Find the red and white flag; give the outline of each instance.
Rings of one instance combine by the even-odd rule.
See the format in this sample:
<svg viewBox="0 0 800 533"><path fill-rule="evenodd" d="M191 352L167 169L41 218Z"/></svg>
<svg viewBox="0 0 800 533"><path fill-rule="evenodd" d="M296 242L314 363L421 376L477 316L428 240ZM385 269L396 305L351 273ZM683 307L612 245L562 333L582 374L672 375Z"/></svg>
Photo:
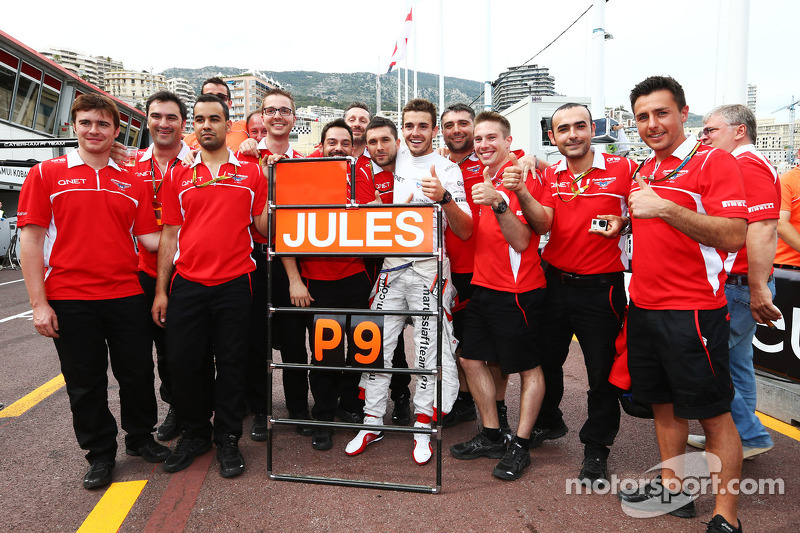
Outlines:
<svg viewBox="0 0 800 533"><path fill-rule="evenodd" d="M387 73L390 73L400 60L405 59L407 55L407 44L412 31L412 8L410 8L403 25L403 29L399 38L397 39L393 53L390 60L390 64Z"/></svg>

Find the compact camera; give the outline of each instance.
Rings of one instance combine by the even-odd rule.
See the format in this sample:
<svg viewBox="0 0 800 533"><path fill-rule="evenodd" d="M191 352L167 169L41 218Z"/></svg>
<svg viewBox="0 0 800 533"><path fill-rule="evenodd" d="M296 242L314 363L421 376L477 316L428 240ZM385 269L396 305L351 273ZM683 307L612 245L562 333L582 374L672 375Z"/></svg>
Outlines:
<svg viewBox="0 0 800 533"><path fill-rule="evenodd" d="M593 219L591 222L591 229L596 230L602 231L606 231L608 228L608 221L603 219Z"/></svg>

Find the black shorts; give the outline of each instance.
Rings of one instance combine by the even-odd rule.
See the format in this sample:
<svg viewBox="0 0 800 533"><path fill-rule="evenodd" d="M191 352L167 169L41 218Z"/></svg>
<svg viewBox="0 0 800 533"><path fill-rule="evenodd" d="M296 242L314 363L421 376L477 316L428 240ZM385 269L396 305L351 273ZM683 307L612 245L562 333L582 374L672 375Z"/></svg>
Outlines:
<svg viewBox="0 0 800 533"><path fill-rule="evenodd" d="M728 344L730 329L727 306L713 310L650 310L639 308L631 301L628 317L628 362L634 396L636 400L648 403L673 403L675 416L686 419L705 419L729 412L734 393L729 367Z"/></svg>
<svg viewBox="0 0 800 533"><path fill-rule="evenodd" d="M494 290L476 286L467 306L464 321L464 343L460 356L465 358L499 363L501 371L506 374L517 373L535 368L540 364L541 351L540 340L543 315L544 288L518 294Z"/></svg>
<svg viewBox="0 0 800 533"><path fill-rule="evenodd" d="M471 283L473 273L451 273L451 278L453 285L457 292L457 299L455 304L452 309L454 336L461 342L463 341L464 319L467 304L471 297L475 287Z"/></svg>

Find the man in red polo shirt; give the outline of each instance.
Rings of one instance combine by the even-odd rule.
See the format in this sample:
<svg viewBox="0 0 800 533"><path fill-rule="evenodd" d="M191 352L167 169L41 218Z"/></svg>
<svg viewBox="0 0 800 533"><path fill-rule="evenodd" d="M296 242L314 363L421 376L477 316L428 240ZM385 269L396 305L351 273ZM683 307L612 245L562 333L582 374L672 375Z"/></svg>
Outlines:
<svg viewBox="0 0 800 533"><path fill-rule="evenodd" d="M110 149L119 132L119 113L112 99L94 93L77 97L70 110L79 146L66 156L46 161L32 168L22 187L18 216L22 230L21 247L22 268L33 311L33 323L40 334L54 339L69 396L76 438L91 466L82 483L88 489L110 485L115 464L117 424L108 407L107 378L108 359L120 387L121 424L126 433L126 453L153 462L164 461L170 450L154 441L152 433L157 420L151 341L148 331L145 297L137 277L137 258L131 231L138 237L139 246L155 252L160 234L152 210L152 201L143 183L110 160Z"/></svg>
<svg viewBox="0 0 800 533"><path fill-rule="evenodd" d="M563 367L573 336L577 337L584 357L589 387L587 395L588 417L580 432L580 439L584 446L584 459L578 479L597 488L608 481L607 457L619 428L620 414L617 390L607 381L615 354L615 344L627 302L623 274L628 266L624 237L620 235L622 216L627 217L627 198L635 163L625 158L602 153L591 146L594 129L591 113L584 105L569 103L558 108L552 115L549 136L564 157L545 171L544 185L547 192L540 205L527 194L522 197L522 209L529 221L542 224L551 233L541 257L547 262L545 309L542 366L546 387L541 409L531 436L531 447L539 447L545 439L556 439L568 432L559 407L563 394ZM606 229L595 229L594 219L606 220ZM536 213L545 214L544 220L535 220Z"/></svg>
<svg viewBox="0 0 800 533"><path fill-rule="evenodd" d="M150 136L153 142L148 149L139 151L133 173L142 180L151 196L152 205L159 227L162 223L162 193L165 176L172 167L179 164L190 148L181 139L187 116L186 106L174 93L163 91L152 94L145 105ZM151 322L150 327L156 351L158 372L161 382L159 391L162 400L171 406L172 398L169 375L167 364L164 330ZM148 252L146 248L139 246L139 279L146 296L148 309L152 306L155 293L157 270L157 253ZM157 428L157 439L164 441L170 441L181 434L176 411L170 407L163 424Z"/></svg>
<svg viewBox="0 0 800 533"><path fill-rule="evenodd" d="M282 257L289 278L293 303L298 306L353 308L368 308L371 285L362 258L320 257L301 257L298 262L292 257ZM313 418L323 421L332 421L337 413L337 403L342 382L352 383L341 396L341 408L351 412L361 411L357 396L358 373L339 374L329 371L311 371L309 375L310 388L314 399ZM353 133L343 119L336 119L323 127L321 138L323 157L345 157L352 155ZM329 450L332 446L333 429L329 428L315 428L313 432L312 447L318 450ZM347 337L347 362L352 365L355 351L352 335L348 330ZM314 335L309 335L310 345L314 352ZM309 320L308 325L313 332L313 324Z"/></svg>
<svg viewBox="0 0 800 533"><path fill-rule="evenodd" d="M624 508L687 517L695 516L694 496L683 490L683 456L688 436L688 419L698 419L706 433L706 451L719 458L719 472L712 472L717 502L708 532L740 531L737 525L737 493L731 481L741 479L742 447L729 409L734 395L728 363L729 318L724 286L727 275L725 264L728 254L738 251L745 241L748 212L741 173L735 159L725 151L703 146L685 135L683 125L689 115L682 86L671 77L652 76L637 84L631 92L631 103L640 136L654 153L637 169L628 202L633 224L634 254L628 321L628 363L635 399L652 405L662 467L660 477L634 491L619 491Z"/></svg>
<svg viewBox="0 0 800 533"><path fill-rule="evenodd" d="M800 270L800 165L799 165L780 176L781 190L781 198L780 217L777 228L779 238L774 262L776 267L794 270ZM800 149L796 156L800 159Z"/></svg>
<svg viewBox="0 0 800 533"><path fill-rule="evenodd" d="M744 104L718 106L704 117L704 127L698 138L705 144L732 153L739 164L744 182L749 217L745 246L738 252L725 285L731 328L731 335L728 343L731 375L736 392L731 403L731 414L742 442L744 460L770 450L774 446L771 437L755 413L756 405L756 383L753 362L753 339L758 324L781 319L780 311L772 304L775 287L772 272L777 239L777 221L780 215L780 184L777 173L768 160L755 149L756 131L756 117ZM705 448L705 435L690 435L688 444L700 448Z"/></svg>
<svg viewBox="0 0 800 533"><path fill-rule="evenodd" d="M458 459L475 459L483 456L501 460L493 470L493 475L504 480L516 480L530 463L529 438L544 394L544 384L540 364L541 328L545 280L540 264L536 234L544 231L527 223L521 209L519 195L503 184L503 170L512 164L510 125L506 118L495 112L483 112L475 118L474 138L475 152L484 166L482 182L474 185L472 191L473 203L482 206L476 227L475 258L472 284L476 286L466 310L463 345L460 360L481 417L483 428L477 435L468 441L451 446L451 454ZM521 381L520 412L516 435L510 443L502 436L496 405L495 385L487 363L497 363L504 374L519 373ZM527 192L537 197L542 194L540 181L529 177L523 185Z"/></svg>
<svg viewBox="0 0 800 533"><path fill-rule="evenodd" d="M160 325L166 325L166 339L173 390L173 403L183 427L183 435L163 466L167 472L177 472L190 466L194 459L211 448L212 426L209 418L214 415L213 435L222 477L233 477L244 472L244 460L238 448L242 425L251 300L251 275L257 266L250 255L253 247L249 228L254 222L259 232L266 232L268 215L264 212L267 184L257 164L238 161L224 143L230 125L228 109L221 100L211 95L201 95L194 106L194 128L202 147L192 166L176 165L170 172L163 199L163 231L159 251L159 266L155 299L152 310L153 320ZM210 365L216 365L216 377L213 394L208 390L204 377Z"/></svg>

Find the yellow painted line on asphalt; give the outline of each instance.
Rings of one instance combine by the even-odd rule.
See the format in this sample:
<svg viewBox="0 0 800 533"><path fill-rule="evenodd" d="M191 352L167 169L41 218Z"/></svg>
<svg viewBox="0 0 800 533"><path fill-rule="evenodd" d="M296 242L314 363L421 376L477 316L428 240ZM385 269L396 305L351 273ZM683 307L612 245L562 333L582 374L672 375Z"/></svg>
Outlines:
<svg viewBox="0 0 800 533"><path fill-rule="evenodd" d="M19 400L11 404L4 409L0 411L0 418L7 418L19 416L58 390L65 385L63 374L59 375L36 389Z"/></svg>
<svg viewBox="0 0 800 533"><path fill-rule="evenodd" d="M795 440L800 441L800 429L764 414L756 411L756 414L761 421L766 427L785 435Z"/></svg>
<svg viewBox="0 0 800 533"><path fill-rule="evenodd" d="M146 485L148 480L112 483L106 492L78 530L78 533L92 533L117 532Z"/></svg>

